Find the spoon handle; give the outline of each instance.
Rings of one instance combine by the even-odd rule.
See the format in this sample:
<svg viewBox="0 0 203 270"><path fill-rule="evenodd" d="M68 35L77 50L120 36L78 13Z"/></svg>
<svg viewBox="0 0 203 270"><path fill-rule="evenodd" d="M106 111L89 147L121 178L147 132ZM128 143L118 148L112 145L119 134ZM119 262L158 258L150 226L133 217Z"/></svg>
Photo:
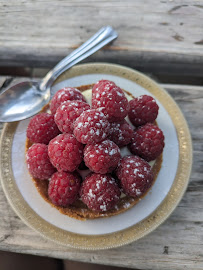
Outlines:
<svg viewBox="0 0 203 270"><path fill-rule="evenodd" d="M66 70L84 59L91 55L110 42L117 38L117 34L115 30L111 27L109 26L105 26L107 27L102 27L98 32L89 39L86 42L63 59L50 71L47 74L42 81L40 85L40 90L43 91L51 87L51 86L57 77Z"/></svg>

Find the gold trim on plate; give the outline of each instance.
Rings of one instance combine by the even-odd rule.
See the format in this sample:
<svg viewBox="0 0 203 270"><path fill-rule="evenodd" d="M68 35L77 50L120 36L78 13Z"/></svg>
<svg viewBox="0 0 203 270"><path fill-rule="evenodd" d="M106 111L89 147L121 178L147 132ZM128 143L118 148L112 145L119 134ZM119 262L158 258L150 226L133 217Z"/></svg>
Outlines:
<svg viewBox="0 0 203 270"><path fill-rule="evenodd" d="M164 200L155 211L142 221L124 230L109 234L99 235L85 235L72 233L59 228L49 223L36 214L24 200L17 186L13 175L11 163L12 143L15 132L18 122L5 124L1 137L0 144L0 174L2 186L5 194L10 204L19 217L29 226L45 237L60 244L67 246L76 248L93 250L106 249L121 246L137 240L151 232L166 220L179 203L188 185L192 164L192 145L190 133L185 119L178 106L169 94L156 83L145 75L132 69L117 65L104 63L97 63L93 64L84 64L76 66L66 71L56 80L55 84L67 79L80 75L101 73L114 75L125 78L134 82L145 88L155 96L168 112L176 129L179 145L179 161L176 176L169 192Z"/></svg>

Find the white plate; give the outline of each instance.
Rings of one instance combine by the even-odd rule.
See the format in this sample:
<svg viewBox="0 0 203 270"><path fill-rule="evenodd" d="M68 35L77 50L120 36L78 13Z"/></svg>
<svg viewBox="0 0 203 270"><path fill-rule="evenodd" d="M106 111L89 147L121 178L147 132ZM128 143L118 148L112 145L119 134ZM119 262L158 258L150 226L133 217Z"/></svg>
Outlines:
<svg viewBox="0 0 203 270"><path fill-rule="evenodd" d="M26 129L30 119L20 122L15 133L12 146L12 166L15 180L20 191L28 205L40 216L50 223L60 228L71 232L92 235L106 234L122 230L139 222L145 218L157 208L167 195L171 187L176 174L179 156L179 149L176 131L170 116L160 102L158 102L159 108L159 114L157 120L159 126L163 131L165 138L165 146L163 154L163 161L161 169L155 182L150 192L136 205L124 213L111 217L107 218L82 221L63 215L55 208L45 201L38 192L28 172L25 162L25 151ZM64 81L58 84L53 87L53 93L66 86L77 86L94 83L102 79L106 79L114 81L119 86L136 96L144 94L151 94L136 83L120 77L106 74L90 74L75 77Z"/></svg>

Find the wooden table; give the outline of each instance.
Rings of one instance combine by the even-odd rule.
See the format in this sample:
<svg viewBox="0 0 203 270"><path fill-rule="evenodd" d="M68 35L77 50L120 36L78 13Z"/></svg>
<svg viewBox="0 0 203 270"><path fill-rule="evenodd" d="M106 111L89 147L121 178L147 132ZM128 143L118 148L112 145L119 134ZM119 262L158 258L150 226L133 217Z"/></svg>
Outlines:
<svg viewBox="0 0 203 270"><path fill-rule="evenodd" d="M173 76L184 83L188 78L199 78L198 82L202 81L203 69L203 2L187 0L133 1L102 1L96 0L43 1L15 0L5 1L0 0L0 66L26 67L32 71L40 67L52 67L55 63L82 43L102 26L106 24L112 25L119 32L119 38L112 44L89 58L84 62L104 61L126 65L156 76ZM203 270L203 264L203 158L203 87L199 86L179 84L162 84L176 101L182 110L188 122L192 135L194 151L194 163L190 182L187 191L179 205L167 221L156 230L144 238L129 245L106 251L81 251L63 247L46 240L25 225L16 215L7 202L3 192L0 186L0 250L5 250L73 260L142 269L158 270L175 269L179 270L188 269ZM10 84L13 78L0 76L0 88L2 89Z"/></svg>
<svg viewBox="0 0 203 270"><path fill-rule="evenodd" d="M200 78L203 74L203 4L202 0L135 0L127 0L123 1L113 0L106 1L94 0L66 0L61 1L51 0L39 0L35 1L27 0L0 0L0 66L48 67L51 67L63 57L86 40L101 27L108 24L114 27L118 32L119 36L112 46L107 46L105 50L102 50L89 58L84 62L97 61L106 61L130 66L145 72L152 72L164 75L172 73L177 76L181 75L185 78L192 75Z"/></svg>

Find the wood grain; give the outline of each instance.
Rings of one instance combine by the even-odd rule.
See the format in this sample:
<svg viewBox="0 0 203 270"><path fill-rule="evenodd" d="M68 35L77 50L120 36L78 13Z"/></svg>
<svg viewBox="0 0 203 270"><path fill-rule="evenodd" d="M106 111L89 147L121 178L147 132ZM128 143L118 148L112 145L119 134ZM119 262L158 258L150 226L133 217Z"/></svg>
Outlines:
<svg viewBox="0 0 203 270"><path fill-rule="evenodd" d="M179 105L187 120L190 128L193 141L194 153L194 159L193 168L189 185L187 191L184 196L179 205L167 221L156 230L144 238L129 245L105 251L84 251L67 248L56 244L46 240L37 233L29 228L18 218L9 205L0 186L0 249L24 253L50 256L51 257L103 264L112 265L149 270L167 270L175 269L179 270L188 269L203 270L203 165L203 127L202 123L203 115L203 87L180 85L162 85L169 92ZM4 77L0 77L0 82L4 80Z"/></svg>
<svg viewBox="0 0 203 270"><path fill-rule="evenodd" d="M108 1L92 0L63 0L59 1L51 0L39 0L35 1L29 0L10 1L0 0L0 65L13 66L44 67L52 67L62 58L85 41L101 27L108 24L112 26L118 31L119 37L113 44L98 52L89 58L84 62L103 61L124 64L146 72L153 70L155 72L179 74L199 76L203 75L202 67L203 61L203 4L201 0L197 1L187 0L148 0L144 1L140 0L135 1L131 0L122 1L112 0Z"/></svg>

